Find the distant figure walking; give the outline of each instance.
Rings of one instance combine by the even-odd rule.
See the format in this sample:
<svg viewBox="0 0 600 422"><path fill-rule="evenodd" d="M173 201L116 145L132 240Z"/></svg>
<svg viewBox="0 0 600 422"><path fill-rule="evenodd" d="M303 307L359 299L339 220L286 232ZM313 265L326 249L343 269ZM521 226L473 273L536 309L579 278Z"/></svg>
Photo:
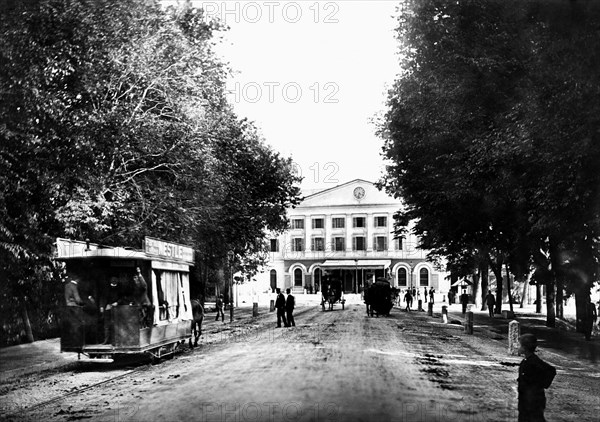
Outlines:
<svg viewBox="0 0 600 422"><path fill-rule="evenodd" d="M295 326L295 323L293 315L293 311L295 307L295 299L293 295L291 294L291 290L289 287L286 291L287 295L286 302L285 300L285 305L287 320L287 326Z"/></svg>
<svg viewBox="0 0 600 422"><path fill-rule="evenodd" d="M288 325L285 314L286 306L286 301L284 296L281 292L280 288L276 289L277 296L275 304L275 307L277 311L277 328L281 327L282 320L285 327L289 326Z"/></svg>
<svg viewBox="0 0 600 422"><path fill-rule="evenodd" d="M223 298L223 294L220 294L218 298L216 300L216 308L217 314L215 320L215 321L219 321L219 316L221 316L221 319L224 323L224 313L223 309L224 305Z"/></svg>
<svg viewBox="0 0 600 422"><path fill-rule="evenodd" d="M460 301L462 305L462 314L464 315L466 314L467 306L469 302L469 296L466 292L466 290L463 290L463 292L460 298Z"/></svg>
<svg viewBox="0 0 600 422"><path fill-rule="evenodd" d="M424 287L424 294L423 292L424 298L424 302L427 303L427 295L428 297L427 289L428 288Z"/></svg>
<svg viewBox="0 0 600 422"><path fill-rule="evenodd" d="M404 297L404 301L406 302L406 311L411 311L411 309L413 298L410 290L407 290L407 291Z"/></svg>
<svg viewBox="0 0 600 422"><path fill-rule="evenodd" d="M546 399L544 390L550 386L556 374L555 368L543 361L534 353L537 346L537 338L532 334L524 334L519 338L520 344L519 353L524 355L525 359L519 364L518 389L518 422L545 422L544 414L544 410L546 406Z"/></svg>
<svg viewBox="0 0 600 422"><path fill-rule="evenodd" d="M491 291L488 291L488 292L485 298L485 301L488 309L489 317L492 318L494 317L495 298Z"/></svg>
<svg viewBox="0 0 600 422"><path fill-rule="evenodd" d="M434 297L435 289L432 287L430 287L429 294L429 298L431 303L434 303Z"/></svg>

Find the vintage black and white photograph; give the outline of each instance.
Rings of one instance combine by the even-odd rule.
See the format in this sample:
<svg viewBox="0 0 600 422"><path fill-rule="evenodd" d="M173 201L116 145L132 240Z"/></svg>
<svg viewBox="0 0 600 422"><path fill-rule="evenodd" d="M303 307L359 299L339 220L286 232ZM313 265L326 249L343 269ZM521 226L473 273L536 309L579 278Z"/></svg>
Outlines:
<svg viewBox="0 0 600 422"><path fill-rule="evenodd" d="M0 420L10 422L563 422L600 422L600 0L0 0Z"/></svg>

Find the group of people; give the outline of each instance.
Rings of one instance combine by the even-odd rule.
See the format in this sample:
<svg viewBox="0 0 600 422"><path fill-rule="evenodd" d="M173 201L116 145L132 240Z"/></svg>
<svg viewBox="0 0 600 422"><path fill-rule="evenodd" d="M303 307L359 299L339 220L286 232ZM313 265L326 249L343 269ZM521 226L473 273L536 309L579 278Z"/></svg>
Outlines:
<svg viewBox="0 0 600 422"><path fill-rule="evenodd" d="M426 303L428 302L427 298L429 297L429 302L434 303L435 288L430 287L428 292L427 287L423 287L423 296L421 294L420 288L418 289L413 287L412 289L407 289L402 296L402 291L398 297L398 303L403 296L403 300L406 304L405 311L410 311L414 300L420 301L422 297L424 298L424 302ZM397 304L400 305L400 303Z"/></svg>
<svg viewBox="0 0 600 422"><path fill-rule="evenodd" d="M79 289L80 278L76 276L66 277L64 289L65 301L67 307L82 307L85 312L93 319L98 318L98 325L103 326L104 332L104 336L103 345L112 342L113 332L113 316L111 310L115 307L121 305L135 305L140 307L140 326L143 328L151 325L153 316L153 306L147 294L147 284L143 276L140 268L136 266L135 273L130 282L126 280L120 280L115 276L111 276L108 281L106 288L98 293L99 297L99 303L97 303L93 295L89 294L82 300Z"/></svg>
<svg viewBox="0 0 600 422"><path fill-rule="evenodd" d="M280 288L276 288L277 297L275 302L275 306L277 313L277 326L278 328L282 327L282 321L285 327L295 326L293 311L295 307L295 298L291 293L291 289L289 288L286 289L287 297L284 296Z"/></svg>

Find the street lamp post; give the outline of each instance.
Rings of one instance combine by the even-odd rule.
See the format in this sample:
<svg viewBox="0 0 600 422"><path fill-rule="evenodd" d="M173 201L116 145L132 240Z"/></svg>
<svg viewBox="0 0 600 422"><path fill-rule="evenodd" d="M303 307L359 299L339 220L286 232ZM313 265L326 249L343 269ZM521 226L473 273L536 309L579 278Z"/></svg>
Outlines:
<svg viewBox="0 0 600 422"><path fill-rule="evenodd" d="M355 265L355 287L354 292L355 294L358 293L358 285L357 268L358 260L356 259L354 259Z"/></svg>

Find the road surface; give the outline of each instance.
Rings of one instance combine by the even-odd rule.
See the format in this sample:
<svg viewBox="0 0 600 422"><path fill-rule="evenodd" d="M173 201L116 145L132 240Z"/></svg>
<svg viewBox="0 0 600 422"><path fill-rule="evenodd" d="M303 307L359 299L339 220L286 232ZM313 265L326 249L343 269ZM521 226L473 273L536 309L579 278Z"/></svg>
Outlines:
<svg viewBox="0 0 600 422"><path fill-rule="evenodd" d="M347 304L345 311L338 306L332 311L323 312L317 305L297 308L295 328L275 328L275 313L266 314L233 325L210 322L201 346L156 365L145 364L136 366L83 365L74 371L48 373L42 377L31 376L1 387L3 413L8 420L31 421L61 421L70 420L117 421L516 421L516 380L519 357L508 356L504 343L485 337L465 335L458 327L445 326L425 313L407 312L394 308L390 317L368 318L363 305ZM591 421L598 416L600 391L598 369L545 355L542 349L540 356L557 366L558 374L548 393L547 421Z"/></svg>

